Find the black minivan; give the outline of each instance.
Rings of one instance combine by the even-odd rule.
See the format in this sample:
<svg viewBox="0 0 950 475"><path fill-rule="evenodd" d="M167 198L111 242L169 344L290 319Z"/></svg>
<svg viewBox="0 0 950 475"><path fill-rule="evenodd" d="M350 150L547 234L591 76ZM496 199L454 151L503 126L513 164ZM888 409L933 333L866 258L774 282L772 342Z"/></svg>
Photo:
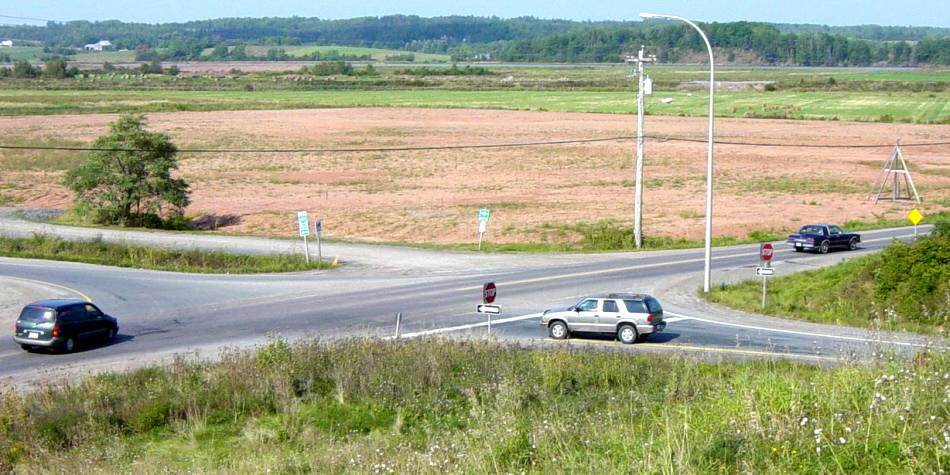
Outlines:
<svg viewBox="0 0 950 475"><path fill-rule="evenodd" d="M118 331L117 319L103 313L96 305L86 301L71 299L52 299L34 302L24 307L15 324L14 339L25 351L40 347L50 348L66 352L73 352L79 343L95 340L108 342L113 340Z"/></svg>

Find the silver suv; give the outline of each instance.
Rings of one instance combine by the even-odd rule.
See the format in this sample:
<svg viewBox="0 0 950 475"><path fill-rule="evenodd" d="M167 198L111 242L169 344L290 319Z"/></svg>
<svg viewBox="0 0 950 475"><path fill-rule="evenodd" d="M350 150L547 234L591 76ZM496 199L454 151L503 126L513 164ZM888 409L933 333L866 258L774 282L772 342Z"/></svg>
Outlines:
<svg viewBox="0 0 950 475"><path fill-rule="evenodd" d="M614 333L620 341L626 344L645 341L651 333L663 331L667 325L663 320L663 310L658 300L649 295L626 293L613 293L588 297L569 307L544 310L540 324L547 327L551 337L555 339L566 339L573 332Z"/></svg>

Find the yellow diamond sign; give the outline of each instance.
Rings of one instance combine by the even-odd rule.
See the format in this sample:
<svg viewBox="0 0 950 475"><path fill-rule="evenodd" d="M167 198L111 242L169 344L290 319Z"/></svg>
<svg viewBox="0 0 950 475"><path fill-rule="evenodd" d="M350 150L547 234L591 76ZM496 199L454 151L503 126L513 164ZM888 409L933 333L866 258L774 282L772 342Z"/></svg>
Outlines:
<svg viewBox="0 0 950 475"><path fill-rule="evenodd" d="M907 219L915 226L919 224L925 216L918 210L914 209L907 215Z"/></svg>

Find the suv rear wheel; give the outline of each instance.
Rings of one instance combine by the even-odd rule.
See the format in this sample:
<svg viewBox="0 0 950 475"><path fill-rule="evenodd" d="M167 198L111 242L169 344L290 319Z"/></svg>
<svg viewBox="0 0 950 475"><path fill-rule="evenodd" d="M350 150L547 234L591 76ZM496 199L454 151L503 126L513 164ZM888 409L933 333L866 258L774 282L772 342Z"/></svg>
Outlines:
<svg viewBox="0 0 950 475"><path fill-rule="evenodd" d="M617 333L617 337L622 343L627 344L632 344L637 341L639 337L638 333L636 329L633 325L629 324L623 324L618 327Z"/></svg>
<svg viewBox="0 0 950 475"><path fill-rule="evenodd" d="M553 321L549 326L549 334L551 338L556 339L567 339L569 336L569 331L567 325L562 321Z"/></svg>

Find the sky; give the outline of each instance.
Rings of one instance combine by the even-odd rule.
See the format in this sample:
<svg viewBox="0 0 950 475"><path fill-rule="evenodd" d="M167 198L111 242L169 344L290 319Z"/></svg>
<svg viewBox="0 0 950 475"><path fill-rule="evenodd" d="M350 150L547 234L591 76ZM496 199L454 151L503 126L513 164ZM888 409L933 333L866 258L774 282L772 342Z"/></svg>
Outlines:
<svg viewBox="0 0 950 475"><path fill-rule="evenodd" d="M702 21L729 21L744 20L780 23L806 23L836 25L876 24L950 27L950 0L907 0L899 2L888 0L845 1L827 0L774 0L769 2L758 0L645 0L637 1L603 0L599 1L565 0L393 0L387 1L315 0L28 0L3 2L0 6L0 23L40 23L33 21L10 19L1 16L27 17L60 21L80 19L91 20L119 19L125 21L155 23L226 17L304 16L334 19L395 14L410 14L422 16L465 15L510 17L527 16L581 20L634 20L641 11L674 14Z"/></svg>

